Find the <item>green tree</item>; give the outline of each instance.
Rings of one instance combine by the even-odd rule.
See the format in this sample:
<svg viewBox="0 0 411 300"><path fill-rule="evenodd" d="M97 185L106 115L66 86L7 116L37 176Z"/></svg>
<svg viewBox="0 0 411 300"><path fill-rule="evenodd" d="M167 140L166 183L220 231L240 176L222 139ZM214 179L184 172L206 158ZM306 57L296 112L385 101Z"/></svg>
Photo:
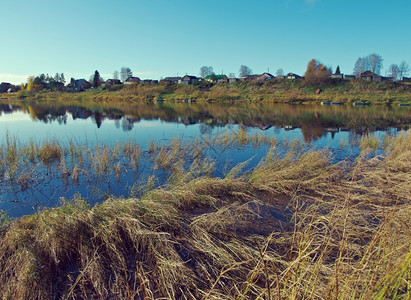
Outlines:
<svg viewBox="0 0 411 300"><path fill-rule="evenodd" d="M204 66L200 68L200 75L203 79L204 78L210 75L214 74L213 69L213 67L209 66Z"/></svg>
<svg viewBox="0 0 411 300"><path fill-rule="evenodd" d="M93 77L93 87L95 87L95 88L101 85L101 80L99 72L96 70Z"/></svg>
<svg viewBox="0 0 411 300"><path fill-rule="evenodd" d="M339 65L338 64L335 72L335 74L340 75L341 74Z"/></svg>

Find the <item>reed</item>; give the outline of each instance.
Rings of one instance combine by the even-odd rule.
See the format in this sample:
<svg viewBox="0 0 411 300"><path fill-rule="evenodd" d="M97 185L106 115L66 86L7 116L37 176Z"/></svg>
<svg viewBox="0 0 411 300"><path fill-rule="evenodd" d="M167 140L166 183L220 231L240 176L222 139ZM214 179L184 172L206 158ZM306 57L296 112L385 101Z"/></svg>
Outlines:
<svg viewBox="0 0 411 300"><path fill-rule="evenodd" d="M411 134L387 140L383 155L370 157L365 149L353 164L331 164L328 151L304 152L298 144L293 145L288 155L279 155L274 145L261 163L253 170L243 171L246 163L235 168L224 178L212 177L213 162L198 157L185 169L173 150L185 146L177 144L160 150L154 159L161 157L167 167L174 171L175 179L159 188L154 174L143 180L144 184L135 186L137 198L111 198L91 208L79 197L64 201L61 207L49 209L5 223L0 229L0 281L3 299L51 298L66 299L86 298L155 299L160 298L183 299L358 299L410 299L411 244L409 239L411 216ZM100 155L102 160L112 157L110 150L98 149L93 155Z"/></svg>

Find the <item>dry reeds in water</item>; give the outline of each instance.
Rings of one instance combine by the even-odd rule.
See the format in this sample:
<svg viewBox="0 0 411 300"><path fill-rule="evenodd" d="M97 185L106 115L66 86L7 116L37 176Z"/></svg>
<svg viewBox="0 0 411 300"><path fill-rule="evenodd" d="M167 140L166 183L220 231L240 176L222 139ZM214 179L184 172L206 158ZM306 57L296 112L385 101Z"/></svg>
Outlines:
<svg viewBox="0 0 411 300"><path fill-rule="evenodd" d="M353 165L342 164L332 165L326 151L302 153L297 150L284 157L278 156L274 148L252 172L241 173L242 165L224 178L213 178L207 170L207 165L198 161L192 164L190 176L179 172L180 180L172 180L166 187L146 189L140 198L120 199L112 198L90 209L84 201L78 198L55 209L50 209L7 223L0 232L0 284L3 298L73 299L82 298L154 299L158 298L179 299L410 299L411 278L411 227L411 134L400 136L386 143L384 155L371 158L363 153ZM169 148L159 158L168 166L173 165L167 156L173 153Z"/></svg>

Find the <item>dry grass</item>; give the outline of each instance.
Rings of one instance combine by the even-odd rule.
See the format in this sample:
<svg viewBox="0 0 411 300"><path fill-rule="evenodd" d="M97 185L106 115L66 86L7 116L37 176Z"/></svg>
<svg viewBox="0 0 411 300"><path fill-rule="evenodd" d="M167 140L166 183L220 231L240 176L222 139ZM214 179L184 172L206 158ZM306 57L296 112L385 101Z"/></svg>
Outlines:
<svg viewBox="0 0 411 300"><path fill-rule="evenodd" d="M148 190L140 198L110 199L90 209L80 198L64 202L61 207L47 210L6 223L0 231L0 283L3 299L286 299L411 299L411 269L411 134L384 141L385 155L369 159L366 151L351 165L342 164L330 165L327 153L322 151L303 154L296 150L282 159L272 150L252 172L240 174L241 165L224 179L209 177L210 163L196 160L187 173L178 173L178 180L163 188ZM171 168L179 162L176 144L168 149L161 149L157 162L159 167ZM105 155L101 149L95 153Z"/></svg>

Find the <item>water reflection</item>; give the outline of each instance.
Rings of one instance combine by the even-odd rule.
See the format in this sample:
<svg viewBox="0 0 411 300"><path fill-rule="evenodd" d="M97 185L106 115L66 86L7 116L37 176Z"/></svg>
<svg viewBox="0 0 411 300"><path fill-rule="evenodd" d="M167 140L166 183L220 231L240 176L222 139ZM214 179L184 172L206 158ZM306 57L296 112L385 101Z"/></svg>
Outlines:
<svg viewBox="0 0 411 300"><path fill-rule="evenodd" d="M272 127L282 128L288 131L295 129L300 129L306 142L312 142L330 133L333 138L338 131L352 131L359 133L386 130L390 128L409 129L411 122L411 110L407 107L379 106L361 107L343 106L296 105L280 104L256 104L242 103L238 104L216 103L123 103L106 104L61 103L55 102L13 102L0 104L0 115L18 112L29 114L32 120L47 123L67 124L69 115L73 120L82 119L91 119L99 130L107 119L114 121L116 127L128 132L134 128L134 124L144 120L159 120L167 122L180 123L186 125L201 124L200 129L201 134L206 133L216 127L223 127L229 124L237 124L266 130Z"/></svg>
<svg viewBox="0 0 411 300"><path fill-rule="evenodd" d="M153 174L160 184L170 177L169 171L179 168L169 166L159 167L158 156L165 161L169 158L162 151L164 144L164 149L191 163L198 157L197 151L215 162L215 175L220 176L239 163L249 160L249 168L258 163L268 150L274 140L278 151L287 151L286 145L291 146L297 140L302 148L327 148L332 152L334 161L357 157L361 136L368 132L382 140L386 134L395 135L399 129L408 129L411 125L411 110L407 107L373 106L369 107L298 105L276 104L232 104L148 103L111 103L97 104L45 102L0 102L0 109L0 163L0 207L13 217L31 213L45 206L57 206L61 196L70 198L79 193L93 204L103 200L109 195L132 197L137 182L146 183ZM35 155L22 159L19 168L6 164L7 145L6 136L14 137L26 147L26 151L20 151L19 155L27 156L31 148L27 146L33 139L37 142L53 138L65 148L59 161L52 166L39 167ZM188 140L194 143L192 148L181 147L172 152L173 137L182 137L182 144ZM106 156L108 169L102 173L99 166ZM127 150L129 141L136 144L134 151ZM105 156L104 144L110 145L111 152ZM197 142L203 144L205 148L197 147ZM174 141L174 147L180 147L178 142ZM155 150L151 149L153 144L157 145Z"/></svg>

